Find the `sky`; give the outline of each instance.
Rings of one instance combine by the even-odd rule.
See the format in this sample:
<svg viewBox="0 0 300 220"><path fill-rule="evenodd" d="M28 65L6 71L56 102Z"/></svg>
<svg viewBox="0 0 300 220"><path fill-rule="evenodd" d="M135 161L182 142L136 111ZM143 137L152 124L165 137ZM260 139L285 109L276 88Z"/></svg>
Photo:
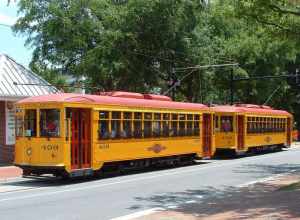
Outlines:
<svg viewBox="0 0 300 220"><path fill-rule="evenodd" d="M13 58L17 62L27 67L28 67L30 61L32 56L33 49L25 46L26 36L23 36L14 34L9 26L13 25L17 19L18 11L17 2L13 1L7 6L7 0L0 0L0 52L8 55Z"/></svg>

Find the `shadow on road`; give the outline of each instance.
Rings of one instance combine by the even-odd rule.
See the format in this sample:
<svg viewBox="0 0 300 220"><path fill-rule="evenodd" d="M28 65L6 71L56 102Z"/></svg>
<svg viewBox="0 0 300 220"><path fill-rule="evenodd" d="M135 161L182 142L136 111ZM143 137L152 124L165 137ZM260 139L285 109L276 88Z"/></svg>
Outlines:
<svg viewBox="0 0 300 220"><path fill-rule="evenodd" d="M279 190L267 182L263 183L259 183L248 187L225 187L221 188L207 187L202 187L198 189L187 190L182 192L175 192L153 195L149 197L135 197L137 204L148 204L152 208L159 207L181 213L207 219L281 219L300 218L300 189L285 191ZM267 173L276 175L293 171L293 175L299 175L299 182L300 180L300 164L298 165L283 164L275 166L267 166L255 164L253 165L242 166L235 172L253 172L257 174ZM136 206L132 206L127 208L133 210ZM138 207L141 208L149 208L149 207Z"/></svg>

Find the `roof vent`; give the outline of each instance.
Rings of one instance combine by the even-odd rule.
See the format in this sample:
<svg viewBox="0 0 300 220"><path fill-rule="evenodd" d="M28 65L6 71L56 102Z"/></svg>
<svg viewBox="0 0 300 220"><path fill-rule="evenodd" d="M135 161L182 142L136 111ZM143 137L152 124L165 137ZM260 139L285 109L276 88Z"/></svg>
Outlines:
<svg viewBox="0 0 300 220"><path fill-rule="evenodd" d="M98 95L105 96L117 97L124 98L129 98L140 99L144 99L144 98L143 94L139 93L128 92L118 91L111 91L109 92L102 92L98 93Z"/></svg>
<svg viewBox="0 0 300 220"><path fill-rule="evenodd" d="M144 94L131 92L117 91L111 91L107 92L98 92L93 94L97 95L106 96L116 97L125 98L142 99L154 100L163 101L172 101L172 99L170 97L162 95L150 94Z"/></svg>
<svg viewBox="0 0 300 220"><path fill-rule="evenodd" d="M164 101L172 101L172 99L170 97L162 95L150 94L144 94L144 98L147 99L153 100Z"/></svg>
<svg viewBox="0 0 300 220"><path fill-rule="evenodd" d="M252 108L256 108L269 109L273 109L269 106L263 105L247 104L235 104L234 106L239 107Z"/></svg>

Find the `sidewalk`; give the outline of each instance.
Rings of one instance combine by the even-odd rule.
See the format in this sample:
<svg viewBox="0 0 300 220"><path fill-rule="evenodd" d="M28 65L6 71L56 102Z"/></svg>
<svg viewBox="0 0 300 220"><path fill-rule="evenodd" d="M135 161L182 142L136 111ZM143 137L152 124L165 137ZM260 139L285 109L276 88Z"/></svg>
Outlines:
<svg viewBox="0 0 300 220"><path fill-rule="evenodd" d="M288 174L262 183L258 183L244 187L233 187L220 192L216 192L216 195L205 198L201 201L195 201L192 203L178 204L176 208L172 209L167 209L153 213L134 218L131 220L214 220L235 220L242 219L261 220L290 219L295 220L300 218L300 173L296 174ZM180 200L180 197L172 199ZM214 193L212 189L210 195ZM175 194L173 197L177 197Z"/></svg>
<svg viewBox="0 0 300 220"><path fill-rule="evenodd" d="M22 175L22 170L20 168L13 166L3 166L1 167L0 165L0 180L5 180L9 178L11 178L18 177Z"/></svg>

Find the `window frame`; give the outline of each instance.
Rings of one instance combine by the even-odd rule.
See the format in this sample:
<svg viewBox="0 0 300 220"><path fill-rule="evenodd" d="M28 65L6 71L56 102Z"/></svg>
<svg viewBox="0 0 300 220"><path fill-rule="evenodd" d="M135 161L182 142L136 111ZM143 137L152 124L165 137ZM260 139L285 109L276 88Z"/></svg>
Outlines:
<svg viewBox="0 0 300 220"><path fill-rule="evenodd" d="M39 113L38 109L34 108L36 109L25 109L24 112L24 131L23 136L26 137L30 138L34 137L38 137L38 113ZM26 125L27 121L32 121L30 120L34 120L34 128L35 132L34 135L30 135L29 137L26 132L30 129L26 129L27 127ZM29 111L34 111L35 113L35 117L34 119L28 118L30 119L26 119L26 112Z"/></svg>
<svg viewBox="0 0 300 220"><path fill-rule="evenodd" d="M44 138L60 138L62 137L62 133L61 120L64 118L61 115L62 111L61 108L40 108L38 112L39 116L38 118L39 120L38 125L39 123L39 137ZM57 110L58 112L58 114L57 114L59 118L58 119L58 124L56 125L58 128L57 134L52 136L51 134L50 136L48 132L45 136L44 131L44 129L42 125L42 111L48 111L50 110ZM46 116L46 121L47 123L47 118L50 116ZM65 126L67 126L66 124Z"/></svg>

